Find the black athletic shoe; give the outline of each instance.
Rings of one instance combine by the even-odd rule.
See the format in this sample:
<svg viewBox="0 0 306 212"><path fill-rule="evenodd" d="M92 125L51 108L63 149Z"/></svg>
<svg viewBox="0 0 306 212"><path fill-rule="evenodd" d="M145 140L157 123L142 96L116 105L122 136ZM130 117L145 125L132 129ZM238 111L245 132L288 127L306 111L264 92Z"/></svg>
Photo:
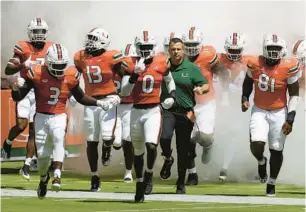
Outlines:
<svg viewBox="0 0 306 212"><path fill-rule="evenodd" d="M151 194L153 187L152 181L153 173L153 172L150 173L145 171L144 176L144 191L146 192L143 192L147 195Z"/></svg>
<svg viewBox="0 0 306 212"><path fill-rule="evenodd" d="M164 163L160 172L160 175L161 179L165 180L169 178L171 175L171 168L174 162L174 158L172 156L168 159L164 159Z"/></svg>
<svg viewBox="0 0 306 212"><path fill-rule="evenodd" d="M275 196L275 185L269 184L267 184L266 189L266 196L273 197Z"/></svg>
<svg viewBox="0 0 306 212"><path fill-rule="evenodd" d="M198 185L198 177L197 173L190 173L188 176L186 183L186 185L190 186L194 185Z"/></svg>
<svg viewBox="0 0 306 212"><path fill-rule="evenodd" d="M47 177L45 181L42 181L40 180L39 186L37 190L37 194L40 199L44 198L45 197L47 192L47 188L48 182L50 178L49 173L47 173Z"/></svg>
<svg viewBox="0 0 306 212"><path fill-rule="evenodd" d="M101 185L100 180L100 178L98 176L94 175L93 177L92 175L91 182L91 189L89 189L93 192L97 192L101 190L100 185Z"/></svg>
<svg viewBox="0 0 306 212"><path fill-rule="evenodd" d="M145 197L144 196L144 183L142 182L137 182L136 185L136 193L134 199L136 203L140 203L143 202Z"/></svg>

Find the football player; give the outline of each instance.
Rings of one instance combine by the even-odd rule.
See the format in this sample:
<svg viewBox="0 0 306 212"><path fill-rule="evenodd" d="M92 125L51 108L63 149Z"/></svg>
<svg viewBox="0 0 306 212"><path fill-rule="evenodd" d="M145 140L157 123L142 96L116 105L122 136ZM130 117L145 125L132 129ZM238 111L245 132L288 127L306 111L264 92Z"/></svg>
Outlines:
<svg viewBox="0 0 306 212"><path fill-rule="evenodd" d="M231 106L235 105L241 97L242 86L247 69L247 61L253 56L245 55L244 50L246 41L245 38L245 34L237 32L235 32L228 36L225 40L224 48L225 52L218 55L219 61L223 64L225 69L229 72L230 79L229 88L229 101ZM225 144L224 161L220 172L219 179L225 181L227 177L227 170L230 163L234 155L237 144L235 138L230 138ZM236 107L231 107L226 110L226 120L234 120L238 111L233 111ZM232 126L227 123L225 127L229 135L233 135L239 133L237 130L236 125Z"/></svg>
<svg viewBox="0 0 306 212"><path fill-rule="evenodd" d="M97 100L87 95L85 95L79 85L80 74L74 66L69 66L69 59L67 49L63 46L59 44L53 44L48 49L46 55L46 63L43 65L36 65L29 69L26 74L25 79L18 77L12 87L12 96L15 101L19 101L27 95L34 88L36 103L36 114L34 119L35 131L35 142L37 147L38 161L38 172L40 176L40 181L37 192L38 198L44 198L47 192L47 186L50 176L48 171L50 156L53 155L53 160L55 164L54 179L52 182L52 189L59 192L61 185L61 170L65 152L64 143L67 125L67 116L65 112L67 101L71 92L72 94L79 103L89 106L99 106L105 110L109 110L109 103L107 99L101 100Z"/></svg>
<svg viewBox="0 0 306 212"><path fill-rule="evenodd" d="M9 61L5 69L5 75L11 75L18 74L24 76L28 68L30 68L35 64L44 64L47 50L53 43L46 41L48 34L48 25L46 21L41 18L34 18L29 24L27 30L29 41L19 41L14 47L14 55ZM37 153L35 152L34 131L34 126L33 119L35 112L35 99L34 90L32 89L25 98L24 98L16 104L17 110L16 117L17 115L16 125L11 128L8 135L7 139L3 142L2 157L5 158L10 158L11 151L12 141L24 131L29 123L29 135L27 144L26 149L26 158L23 166L19 173L25 180L30 180L30 167L33 156Z"/></svg>
<svg viewBox="0 0 306 212"><path fill-rule="evenodd" d="M116 149L120 149L121 145L123 150L125 162L126 171L124 177L124 182L128 183L133 182L132 171L133 159L134 161L133 146L131 141L130 130L130 119L131 109L133 105L133 94L122 98L119 106L118 104L117 119L117 123L115 133L115 139L113 147ZM135 45L131 44L127 44L124 50L124 57L123 61L127 60L127 63L135 57L138 57ZM121 86L122 76L115 74L115 84L118 92L120 92Z"/></svg>
<svg viewBox="0 0 306 212"><path fill-rule="evenodd" d="M141 36L136 37L135 42L138 58L133 58L127 63L122 63L123 67L132 75L129 77L124 77L122 83L121 94L124 96L129 95L133 89L133 107L131 111L131 118L130 122L131 130L131 137L134 148L134 166L137 180L136 187L135 202L144 202L144 194L148 195L152 192L153 184L152 185L153 169L157 154L157 147L161 131L161 124L162 119L161 114L161 109L159 105L162 79L166 82L168 90L173 98L171 102L169 102L169 109L174 102L175 94L175 84L171 74L168 70L167 59L165 55L155 55L155 50L156 44L155 39L148 31L144 31ZM147 168L143 176L144 156L145 148L147 151Z"/></svg>
<svg viewBox="0 0 306 212"><path fill-rule="evenodd" d="M299 84L298 80L299 76L298 63L297 59L282 59L283 56L282 51L286 46L284 40L274 34L266 34L263 40L263 55L249 60L247 64L248 70L243 83L243 89L241 105L243 113L249 108L249 97L253 89L253 84L255 89L254 98L254 105L251 112L250 129L250 148L253 155L258 162L258 172L261 183L267 182L267 173L266 168L268 161L264 155L265 143L268 141L270 153L270 174L266 188L266 196L275 196L275 183L282 165L283 159L283 152L286 136L291 133L296 113L296 109L299 101ZM287 99L287 90L289 94L289 102Z"/></svg>
<svg viewBox="0 0 306 212"><path fill-rule="evenodd" d="M114 103L117 104L117 100L119 99L114 81L114 72L120 72L121 67L122 53L116 50L107 50L111 41L108 32L101 28L95 28L87 33L85 41L85 48L75 53L74 58L74 64L83 76L85 84L85 94L93 97L97 99L106 99L110 101L110 104ZM98 172L98 152L99 136L101 133L103 142L102 149L102 163L104 166L108 166L110 162L111 152L111 147L115 139L114 131L116 127L117 111L117 105L110 105L110 110L105 110L96 106L86 106L84 112L84 128L86 132L87 148L87 156L92 175L91 182L91 191L100 191L100 180Z"/></svg>

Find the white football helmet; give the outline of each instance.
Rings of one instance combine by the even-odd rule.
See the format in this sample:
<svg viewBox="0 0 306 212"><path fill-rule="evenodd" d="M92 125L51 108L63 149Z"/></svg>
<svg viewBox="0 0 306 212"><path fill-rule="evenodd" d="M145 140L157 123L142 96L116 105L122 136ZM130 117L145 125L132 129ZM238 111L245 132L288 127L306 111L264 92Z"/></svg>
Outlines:
<svg viewBox="0 0 306 212"><path fill-rule="evenodd" d="M169 45L170 40L174 38L174 37L178 37L178 38L180 37L175 35L177 34L175 32L171 32L169 35L164 38L163 47L164 45L164 52L167 54L168 53Z"/></svg>
<svg viewBox="0 0 306 212"><path fill-rule="evenodd" d="M95 28L88 32L85 39L85 50L92 52L103 49L106 51L110 44L110 39L108 33L108 32L101 28Z"/></svg>
<svg viewBox="0 0 306 212"><path fill-rule="evenodd" d="M46 55L46 61L50 74L54 76L55 77L60 77L64 76L64 72L67 68L69 63L69 58L67 49L62 45L60 44L54 44L48 48Z"/></svg>
<svg viewBox="0 0 306 212"><path fill-rule="evenodd" d="M245 45L245 35L242 33L237 33L235 32L230 35L230 36L226 38L224 48L226 52L227 57L231 60L234 61L236 61L240 59L243 53Z"/></svg>
<svg viewBox="0 0 306 212"><path fill-rule="evenodd" d="M195 56L199 54L202 47L203 38L203 34L202 33L199 29L195 27L191 27L188 33L189 34L184 34L182 37L182 41L184 42L185 52L186 55L189 56Z"/></svg>
<svg viewBox="0 0 306 212"><path fill-rule="evenodd" d="M294 57L299 60L300 65L305 65L306 49L306 41L304 40L299 40L293 45L292 50L292 52Z"/></svg>
<svg viewBox="0 0 306 212"><path fill-rule="evenodd" d="M48 26L46 21L40 18L36 18L32 20L31 21L28 26L27 31L29 40L32 42L43 42L46 40L48 33Z"/></svg>
<svg viewBox="0 0 306 212"><path fill-rule="evenodd" d="M268 34L263 37L263 56L268 59L277 60L282 58L286 52L286 45L285 41L276 35L274 34Z"/></svg>
<svg viewBox="0 0 306 212"><path fill-rule="evenodd" d="M142 57L146 59L149 59L155 56L156 44L155 37L151 35L148 31L143 31L143 33L141 36L137 36L135 39L136 52L139 57Z"/></svg>
<svg viewBox="0 0 306 212"><path fill-rule="evenodd" d="M134 57L138 57L136 50L136 46L132 44L127 44L124 50L124 56L128 57L126 56Z"/></svg>

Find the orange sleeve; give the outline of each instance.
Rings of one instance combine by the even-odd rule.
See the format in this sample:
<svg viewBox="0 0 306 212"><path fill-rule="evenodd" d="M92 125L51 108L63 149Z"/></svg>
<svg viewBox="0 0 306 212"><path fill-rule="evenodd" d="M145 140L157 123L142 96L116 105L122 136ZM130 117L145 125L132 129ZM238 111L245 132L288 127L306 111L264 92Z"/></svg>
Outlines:
<svg viewBox="0 0 306 212"><path fill-rule="evenodd" d="M133 73L135 66L135 60L137 60L132 58L132 57L126 57L122 59L121 68L123 72L129 75Z"/></svg>
<svg viewBox="0 0 306 212"><path fill-rule="evenodd" d="M79 51L75 53L74 56L74 62L75 66L79 69L82 69L82 67L81 63L82 65L81 60L81 51Z"/></svg>
<svg viewBox="0 0 306 212"><path fill-rule="evenodd" d="M26 43L23 41L21 41L16 44L15 44L14 49L14 53L16 56L17 54L20 60L20 63L22 63L26 61L30 56L30 52L27 47Z"/></svg>
<svg viewBox="0 0 306 212"><path fill-rule="evenodd" d="M201 51L203 52L203 53L206 57L209 62L209 66L212 67L218 62L218 56L214 47L210 46L204 46Z"/></svg>
<svg viewBox="0 0 306 212"><path fill-rule="evenodd" d="M299 65L298 61L294 58L291 59L286 61L287 64L288 62L288 77L294 76L299 73Z"/></svg>
<svg viewBox="0 0 306 212"><path fill-rule="evenodd" d="M124 59L122 52L115 50L112 52L112 64L114 65L123 61L123 57Z"/></svg>

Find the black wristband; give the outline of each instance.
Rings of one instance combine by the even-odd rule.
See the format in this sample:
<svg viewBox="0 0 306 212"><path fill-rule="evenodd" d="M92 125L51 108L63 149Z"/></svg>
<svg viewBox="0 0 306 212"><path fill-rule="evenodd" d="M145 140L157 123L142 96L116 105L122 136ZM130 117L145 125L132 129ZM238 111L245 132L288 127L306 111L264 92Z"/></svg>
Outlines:
<svg viewBox="0 0 306 212"><path fill-rule="evenodd" d="M174 90L173 89L170 93L170 98L171 96L174 100L175 102L176 98L176 91Z"/></svg>
<svg viewBox="0 0 306 212"><path fill-rule="evenodd" d="M139 76L138 74L134 73L130 76L129 81L129 83L134 84L137 80Z"/></svg>
<svg viewBox="0 0 306 212"><path fill-rule="evenodd" d="M249 98L245 96L242 96L241 103L244 103L245 101L249 101Z"/></svg>
<svg viewBox="0 0 306 212"><path fill-rule="evenodd" d="M294 119L295 119L296 111L293 111L289 112L287 116L287 120L286 121L291 125L293 125Z"/></svg>

